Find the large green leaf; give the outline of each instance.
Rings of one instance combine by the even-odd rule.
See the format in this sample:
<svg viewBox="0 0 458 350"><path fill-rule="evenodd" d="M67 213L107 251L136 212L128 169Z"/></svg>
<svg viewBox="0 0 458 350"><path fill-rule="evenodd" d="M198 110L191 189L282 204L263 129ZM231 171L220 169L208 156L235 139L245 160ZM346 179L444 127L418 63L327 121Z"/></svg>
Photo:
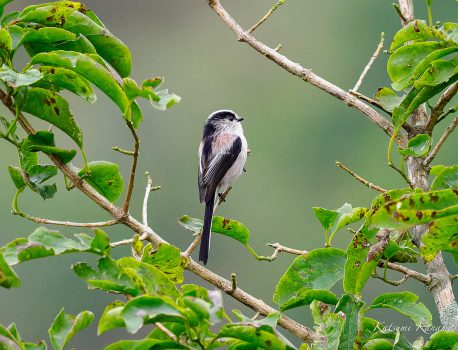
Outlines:
<svg viewBox="0 0 458 350"><path fill-rule="evenodd" d="M54 321L49 331L51 342L55 350L63 350L66 345L74 335L90 325L93 321L94 317L93 313L89 311L83 311L78 314L79 315L73 316L65 313L63 308Z"/></svg>
<svg viewBox="0 0 458 350"><path fill-rule="evenodd" d="M55 66L65 68L73 71L84 77L95 85L101 90L117 104L123 114L126 112L129 105L129 101L122 88L106 67L94 59L95 56L75 52L59 50L47 53L39 53L32 58L32 64L40 64L50 66Z"/></svg>
<svg viewBox="0 0 458 350"><path fill-rule="evenodd" d="M50 84L57 89L65 89L77 95L86 100L90 103L94 103L96 100L96 96L90 83L80 75L69 69L59 67L41 66L39 69L43 75L43 78L37 83L34 85L40 85L41 87L45 87Z"/></svg>
<svg viewBox="0 0 458 350"><path fill-rule="evenodd" d="M132 62L130 51L126 45L119 39L98 23L86 15L88 9L82 4L76 2L66 1L61 1L47 5L31 8L26 8L18 18L19 21L26 22L39 23L43 25L60 27L76 34L83 34L93 45L96 49L98 54L101 56L115 68L122 77L126 77L130 74Z"/></svg>
<svg viewBox="0 0 458 350"><path fill-rule="evenodd" d="M117 261L118 263L123 269L130 269L134 271L136 275L140 277L141 281L141 289L147 294L155 296L167 295L174 298L178 298L180 294L175 286L163 272L157 268L151 265L137 260L131 257L125 257Z"/></svg>
<svg viewBox="0 0 458 350"><path fill-rule="evenodd" d="M131 270L125 269L118 264L118 263L107 256L99 259L98 262L98 271L96 271L86 263L79 263L72 266L73 271L87 282L89 288L101 289L110 292L128 294L134 296L138 295L140 291L140 279L136 273Z"/></svg>
<svg viewBox="0 0 458 350"><path fill-rule="evenodd" d="M33 87L28 87L26 100L22 108L22 110L35 116L52 124L64 132L74 140L77 145L81 148L83 147L83 135L72 114L70 111L68 102L63 97L56 93L43 88Z"/></svg>
<svg viewBox="0 0 458 350"><path fill-rule="evenodd" d="M84 175L84 180L88 182L98 192L110 201L113 202L122 194L124 186L123 179L119 171L119 167L117 164L105 161L93 161L88 163L88 167L83 169L78 172L79 177ZM87 174L88 170L90 174Z"/></svg>
<svg viewBox="0 0 458 350"><path fill-rule="evenodd" d="M36 82L42 78L42 74L39 70L35 69L29 69L24 72L19 73L13 70L4 64L0 69L0 79L6 83L10 86L14 88L22 86L26 86L31 85Z"/></svg>
<svg viewBox="0 0 458 350"><path fill-rule="evenodd" d="M398 199L392 200L372 211L372 215L369 218L371 225L378 227L391 228L395 229L406 228L420 224L428 223L445 217L458 214L458 191L453 189L446 189L437 191L421 192L407 194Z"/></svg>
<svg viewBox="0 0 458 350"><path fill-rule="evenodd" d="M395 107L399 106L403 99L403 96L399 96L393 91L389 88L387 87L383 87L378 89L374 97L383 106L385 110L391 112L393 111Z"/></svg>
<svg viewBox="0 0 458 350"><path fill-rule="evenodd" d="M97 254L105 254L110 249L107 235L101 230L95 230L95 236L91 237L83 233L74 235L78 240L69 239L59 232L50 230L44 227L40 227L30 234L28 238L18 238L4 246L0 248L0 252L4 257L8 264L12 265L33 259L76 252L87 252Z"/></svg>
<svg viewBox="0 0 458 350"><path fill-rule="evenodd" d="M276 304L282 305L292 298L300 296L305 291L309 289L323 289L328 290L338 281L342 278L346 255L343 250L335 248L320 248L312 251L307 254L297 257L282 277L277 285L275 294L273 299Z"/></svg>
<svg viewBox="0 0 458 350"><path fill-rule="evenodd" d="M423 244L421 247L421 253L426 261L432 261L440 250L445 250L454 253L458 253L458 215L455 215L447 217L435 221L430 224L426 233L422 237Z"/></svg>
<svg viewBox="0 0 458 350"><path fill-rule="evenodd" d="M76 150L65 150L55 147L54 136L53 132L45 131L37 131L36 133L28 136L23 142L21 148L23 152L36 152L40 151L49 154L53 154L58 156L60 160L64 163L68 163L74 158L76 154Z"/></svg>
<svg viewBox="0 0 458 350"><path fill-rule="evenodd" d="M417 303L419 297L411 292L406 291L404 292L385 293L376 297L368 308L367 310L381 308L389 308L394 310L411 318L417 326L432 326L432 315L423 303L419 302Z"/></svg>
<svg viewBox="0 0 458 350"><path fill-rule="evenodd" d="M339 214L336 210L331 210L319 207L313 207L313 211L315 215L325 230L329 230L331 228Z"/></svg>
<svg viewBox="0 0 458 350"><path fill-rule="evenodd" d="M298 307L306 305L310 305L314 300L317 300L327 304L335 305L338 301L337 297L330 291L322 289L307 289L302 292L298 295L291 298L285 303L281 305L281 311L284 311Z"/></svg>
<svg viewBox="0 0 458 350"><path fill-rule="evenodd" d="M440 42L420 42L418 43L414 43L403 46L396 50L390 57L388 61L387 70L390 77L393 82L392 86L396 90L402 90L410 85L410 79L416 67L423 59L434 51L445 48L445 44Z"/></svg>
<svg viewBox="0 0 458 350"><path fill-rule="evenodd" d="M176 306L170 301L165 298L154 297L150 296L139 296L139 297L131 299L123 308L120 315L124 322L128 332L135 333L144 325L156 322L171 322L173 321L182 322L183 318L178 307Z"/></svg>
<svg viewBox="0 0 458 350"><path fill-rule="evenodd" d="M359 313L364 305L364 302L355 299L351 296L347 294L343 294L336 307L335 313L341 312L345 314L345 321L340 338L338 350L354 350L354 342L356 337L358 333L358 319Z"/></svg>
<svg viewBox="0 0 458 350"><path fill-rule="evenodd" d="M431 189L434 190L445 189L449 188L454 189L458 189L458 165L447 166L438 165L431 168L431 174L436 175L431 185Z"/></svg>
<svg viewBox="0 0 458 350"><path fill-rule="evenodd" d="M180 251L177 247L162 242L153 249L151 242L144 247L141 259L144 262L152 265L164 273L172 282L181 283L184 281L184 268L186 265L187 261L185 257L181 256Z"/></svg>
<svg viewBox="0 0 458 350"><path fill-rule="evenodd" d="M451 349L455 350L456 346L458 343L458 333L451 331L438 331L431 336L428 342L424 346L423 350L436 350Z"/></svg>
<svg viewBox="0 0 458 350"><path fill-rule="evenodd" d="M315 330L320 333L323 337L322 339L317 341L314 345L314 349L319 350L337 350L339 346L339 340L341 336L343 329L345 321L344 317L338 314L330 312L324 308L322 308L319 301L314 301L310 306L313 318L316 325Z"/></svg>
<svg viewBox="0 0 458 350"><path fill-rule="evenodd" d="M168 349L166 350L185 349L190 349L190 348L178 343L169 340L147 339L141 340L122 340L108 346L103 350L149 350L153 349L157 350Z"/></svg>
<svg viewBox="0 0 458 350"><path fill-rule="evenodd" d="M371 259L369 256L371 245L368 238L367 239L368 234L362 232L362 229L355 234L347 249L347 259L345 264L343 286L345 292L352 294L359 294L365 285L368 279L375 268L382 254L381 252L375 255Z"/></svg>
<svg viewBox="0 0 458 350"><path fill-rule="evenodd" d="M394 37L392 43L390 47L390 51L392 51L405 43L409 41L422 41L432 39L445 39L445 35L439 31L434 28L429 26L424 20L416 20L409 23L397 32Z"/></svg>
<svg viewBox="0 0 458 350"><path fill-rule="evenodd" d="M442 83L446 82L458 72L458 60L457 58L449 60L436 60L431 63L427 70L425 70L421 77L415 81L414 86L417 88L421 88L427 86L436 86Z"/></svg>

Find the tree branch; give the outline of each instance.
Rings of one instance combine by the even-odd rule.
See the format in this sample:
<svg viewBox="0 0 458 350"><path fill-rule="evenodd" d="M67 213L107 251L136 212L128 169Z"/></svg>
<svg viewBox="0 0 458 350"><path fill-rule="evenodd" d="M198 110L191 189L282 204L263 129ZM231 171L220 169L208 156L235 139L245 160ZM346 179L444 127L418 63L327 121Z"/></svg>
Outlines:
<svg viewBox="0 0 458 350"><path fill-rule="evenodd" d="M429 165L435 157L448 137L454 130L458 124L458 116L453 119L453 120L451 124L447 127L437 144L424 161L423 163L425 166L429 166Z"/></svg>
<svg viewBox="0 0 458 350"><path fill-rule="evenodd" d="M352 176L357 180L366 186L377 191L382 193L386 192L386 190L366 180L356 173L351 170L345 166L340 162L336 161L336 163L337 167L341 168Z"/></svg>
<svg viewBox="0 0 458 350"><path fill-rule="evenodd" d="M384 44L384 34L382 31L380 41L375 51L370 59L368 63L365 67L358 80L355 85L351 91L356 92L358 91L361 85L363 80L380 53L383 48Z"/></svg>
<svg viewBox="0 0 458 350"><path fill-rule="evenodd" d="M377 272L374 272L371 276L374 278L380 279L381 280L388 284L395 286L398 286L404 283L410 277L407 275L403 275L403 276L400 280L396 281L390 280L385 277L381 276L378 275Z"/></svg>
<svg viewBox="0 0 458 350"><path fill-rule="evenodd" d="M431 134L434 127L443 113L445 107L458 92L458 82L455 83L448 87L444 93L440 97L438 101L432 110L431 115L425 128L425 133Z"/></svg>
<svg viewBox="0 0 458 350"><path fill-rule="evenodd" d="M398 6L394 5L395 8L399 15L401 19L401 22L403 26L407 25L410 22L414 20L414 12L413 1L411 0L399 0L399 4Z"/></svg>
<svg viewBox="0 0 458 350"><path fill-rule="evenodd" d="M208 4L237 36L238 40L246 43L254 49L290 73L346 103L348 106L357 110L367 117L387 134L392 137L394 130L393 125L375 110L358 99L348 92L322 78L315 74L309 69L304 68L299 64L292 61L285 56L257 40L240 26L227 12L221 5L219 0L207 0ZM405 147L407 141L405 135L400 134L396 137L396 141L401 147Z"/></svg>
<svg viewBox="0 0 458 350"><path fill-rule="evenodd" d="M276 259L277 259L278 255L283 252L295 255L304 255L308 253L308 252L304 250L300 250L292 248L285 247L278 243L268 243L267 245L275 249L274 253L270 256L266 257L262 257L261 261L262 260L268 261L270 262Z"/></svg>
<svg viewBox="0 0 458 350"><path fill-rule="evenodd" d="M124 213L128 213L131 198L134 187L135 181L135 175L138 161L140 140L137 133L131 121L127 121L127 125L132 134L134 141L134 150L132 155L133 159L129 181L128 188L123 206Z"/></svg>
<svg viewBox="0 0 458 350"><path fill-rule="evenodd" d="M283 5L284 4L286 0L279 0L259 21L248 30L248 33L252 33L273 14L273 12L277 10L279 6Z"/></svg>
<svg viewBox="0 0 458 350"><path fill-rule="evenodd" d="M386 267L394 271L400 272L401 273L407 276L417 280L425 284L425 285L429 285L430 284L432 280L431 276L423 274L419 272L410 269L402 265L389 262L385 260L380 260L378 264L378 266L383 268Z"/></svg>

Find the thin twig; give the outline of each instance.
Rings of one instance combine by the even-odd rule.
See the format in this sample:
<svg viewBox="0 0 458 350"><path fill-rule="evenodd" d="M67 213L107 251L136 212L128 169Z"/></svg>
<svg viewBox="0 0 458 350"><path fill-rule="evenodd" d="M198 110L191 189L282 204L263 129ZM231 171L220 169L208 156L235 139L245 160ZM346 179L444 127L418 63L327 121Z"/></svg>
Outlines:
<svg viewBox="0 0 458 350"><path fill-rule="evenodd" d="M458 274L454 274L456 275L451 275L450 278L452 281L456 279L458 279Z"/></svg>
<svg viewBox="0 0 458 350"><path fill-rule="evenodd" d="M184 255L189 257L196 248L200 242L202 237L201 236L201 231L199 231L198 234L194 240L189 246L184 253ZM218 194L218 199L216 204L214 208L214 213L215 213L219 206L226 201L226 198L229 192L230 192L232 188L230 185L225 191L224 193L220 194Z"/></svg>
<svg viewBox="0 0 458 350"><path fill-rule="evenodd" d="M113 150L126 155L133 156L135 152L126 150L120 148L116 146L115 146L111 148L113 149Z"/></svg>
<svg viewBox="0 0 458 350"><path fill-rule="evenodd" d="M404 172L393 164L392 162L389 162L388 165L390 167L401 175L401 176L406 182L409 186L410 188L414 188L414 186L410 180Z"/></svg>
<svg viewBox="0 0 458 350"><path fill-rule="evenodd" d="M178 339L176 335L168 329L160 322L156 322L153 324L165 334L173 340L173 341L178 342Z"/></svg>
<svg viewBox="0 0 458 350"><path fill-rule="evenodd" d="M255 31L258 27L268 19L278 7L284 4L286 0L279 0L259 21L248 30L248 34L249 32L250 34Z"/></svg>
<svg viewBox="0 0 458 350"><path fill-rule="evenodd" d="M341 168L352 176L357 180L366 186L377 191L382 193L386 192L386 190L366 180L359 175L348 168L340 162L338 161L336 161L336 163L337 167Z"/></svg>
<svg viewBox="0 0 458 350"><path fill-rule="evenodd" d="M231 288L231 292L234 292L237 288L237 277L235 273L231 273L231 281L232 283Z"/></svg>
<svg viewBox="0 0 458 350"><path fill-rule="evenodd" d="M385 109L381 103L359 92L351 90L349 90L349 93L357 97L362 100L367 102L372 105L380 109L390 115L393 113Z"/></svg>
<svg viewBox="0 0 458 350"><path fill-rule="evenodd" d="M124 245L128 245L133 243L133 238L129 238L131 239L127 239L114 242L110 243L111 248L112 247L116 247Z"/></svg>
<svg viewBox="0 0 458 350"><path fill-rule="evenodd" d="M437 154L448 137L454 130L455 128L458 124L458 116L453 119L452 123L448 126L439 140L435 147L430 153L424 161L423 163L426 167L430 164Z"/></svg>
<svg viewBox="0 0 458 350"><path fill-rule="evenodd" d="M384 32L382 32L380 41L375 51L370 59L368 63L365 67L358 80L352 90L352 91L357 92L359 89L361 85L363 80L373 64L379 55L383 48L384 44L384 36L385 36Z"/></svg>
<svg viewBox="0 0 458 350"><path fill-rule="evenodd" d="M254 313L256 314L250 319L254 321L259 318L260 314L259 312Z"/></svg>
<svg viewBox="0 0 458 350"><path fill-rule="evenodd" d="M123 209L124 213L128 213L131 198L134 187L135 179L135 175L138 161L140 140L137 133L131 121L127 121L127 125L134 139L134 144L133 159L128 187L125 200L123 205Z"/></svg>
<svg viewBox="0 0 458 350"><path fill-rule="evenodd" d="M436 125L438 124L445 119L448 115L456 112L457 111L457 107L455 106L450 108L437 119Z"/></svg>
<svg viewBox="0 0 458 350"><path fill-rule="evenodd" d="M398 286L406 282L409 277L408 275L403 275L403 277L399 280L396 281L385 278L387 277L379 276L376 271L372 275L373 278L376 278L381 280L384 281L384 282L394 286Z"/></svg>
<svg viewBox="0 0 458 350"><path fill-rule="evenodd" d="M256 39L239 25L227 12L220 3L220 0L207 0L208 4L215 12L237 36L238 40L246 43L261 54L283 68L290 73L298 77L308 83L343 101L348 106L354 108L359 111L391 137L394 132L394 128L391 122L386 119L375 110L348 92L335 85L315 74L309 69L304 68L299 64L292 61L288 58ZM403 149L407 143L406 135L401 134L397 134L396 141Z"/></svg>
<svg viewBox="0 0 458 350"><path fill-rule="evenodd" d="M145 175L147 179L147 184L144 197L142 209L142 217L144 226L148 226L148 216L147 218L148 201L149 195L151 191L153 182L149 172L147 171L146 170Z"/></svg>
<svg viewBox="0 0 458 350"><path fill-rule="evenodd" d="M308 252L304 250L300 250L283 246L281 244L277 243L268 243L267 245L275 249L274 253L270 256L266 257L261 257L264 258L260 260L270 261L269 262L274 260L277 259L278 255L283 252L295 255L304 255L308 253Z"/></svg>
<svg viewBox="0 0 458 350"><path fill-rule="evenodd" d="M419 272L410 269L402 265L396 264L397 263L388 262L385 260L381 260L378 262L378 266L382 268L387 267L387 268L401 273L419 281L425 284L425 285L429 285L430 284L432 280L431 276L423 274Z"/></svg>
<svg viewBox="0 0 458 350"><path fill-rule="evenodd" d="M450 101L458 92L458 82L457 82L448 87L440 97L438 101L432 110L431 115L425 128L425 133L431 133L434 127L443 113L445 107Z"/></svg>

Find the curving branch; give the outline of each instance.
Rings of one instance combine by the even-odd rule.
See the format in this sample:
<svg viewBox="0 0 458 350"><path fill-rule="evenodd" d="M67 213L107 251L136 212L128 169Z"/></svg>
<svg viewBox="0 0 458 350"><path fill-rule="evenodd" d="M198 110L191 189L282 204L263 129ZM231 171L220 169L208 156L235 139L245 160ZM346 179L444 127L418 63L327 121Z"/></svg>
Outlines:
<svg viewBox="0 0 458 350"><path fill-rule="evenodd" d="M446 106L458 92L458 82L455 83L448 87L445 91L440 97L438 101L432 110L431 115L425 128L425 132L431 134L434 127L437 123L443 114L444 110Z"/></svg>
<svg viewBox="0 0 458 350"><path fill-rule="evenodd" d="M261 54L281 67L290 73L300 78L306 82L318 88L344 102L348 106L357 110L367 117L371 121L385 132L387 135L392 136L394 131L393 125L374 109L361 101L350 93L322 78L314 73L309 69L307 69L259 41L247 31L242 28L230 15L221 4L219 0L207 0L208 4L236 35L239 41L246 43ZM407 139L405 135L399 134L396 138L395 142L404 148L407 143Z"/></svg>

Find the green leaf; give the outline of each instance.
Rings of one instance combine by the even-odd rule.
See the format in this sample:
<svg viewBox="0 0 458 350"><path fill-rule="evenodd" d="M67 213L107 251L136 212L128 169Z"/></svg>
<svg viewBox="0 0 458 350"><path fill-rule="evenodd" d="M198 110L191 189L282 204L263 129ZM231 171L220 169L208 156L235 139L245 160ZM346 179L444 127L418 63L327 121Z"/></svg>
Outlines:
<svg viewBox="0 0 458 350"><path fill-rule="evenodd" d="M303 292L309 289L323 289L328 290L338 281L343 277L343 269L345 262L346 254L343 250L335 248L318 248L302 256L297 257L282 277L277 285L275 294L273 298L274 302L280 306L284 304L292 298L297 297Z"/></svg>
<svg viewBox="0 0 458 350"><path fill-rule="evenodd" d="M338 301L338 300L334 293L327 290L319 289L309 289L302 292L298 295L291 298L285 303L281 305L281 312L291 309L306 305L310 305L314 300L320 301L326 304L330 304L335 305Z"/></svg>
<svg viewBox="0 0 458 350"><path fill-rule="evenodd" d="M27 86L32 84L41 79L42 75L40 71L36 69L29 69L25 72L21 73L16 72L4 64L0 69L0 79L6 83L10 86L14 88L21 86Z"/></svg>
<svg viewBox="0 0 458 350"><path fill-rule="evenodd" d="M167 89L163 89L165 90L160 90L156 92L156 96L160 97L159 98L159 101L155 101L152 97L150 97L150 101L152 105L154 108L159 110L164 111L170 108L181 101L181 97L173 93L169 93Z"/></svg>
<svg viewBox="0 0 458 350"><path fill-rule="evenodd" d="M55 350L63 350L65 346L76 333L79 332L91 324L94 318L93 312L87 311L83 311L76 316L69 315L64 313L64 309L63 308L54 321L49 331L50 339L53 346Z"/></svg>
<svg viewBox="0 0 458 350"><path fill-rule="evenodd" d="M411 79L412 81L416 80L422 76L427 70L428 69L432 69L432 63L437 60L448 55L458 51L458 46L451 46L453 47L448 47L434 51L428 55L418 64L413 73Z"/></svg>
<svg viewBox="0 0 458 350"><path fill-rule="evenodd" d="M368 257L371 245L365 233L360 230L354 236L347 249L347 259L345 265L343 285L345 292L352 294L359 294L364 287L368 279L375 268L382 254L377 254L374 258L370 259Z"/></svg>
<svg viewBox="0 0 458 350"><path fill-rule="evenodd" d="M399 96L393 91L389 88L387 87L383 87L378 89L374 97L383 106L385 110L391 112L395 109L394 108L399 106L404 97L403 96Z"/></svg>
<svg viewBox="0 0 458 350"><path fill-rule="evenodd" d="M137 332L143 325L156 322L180 322L184 319L178 308L171 302L163 298L148 296L142 296L132 299L125 305L121 313L121 316L124 321L127 331L133 334Z"/></svg>
<svg viewBox="0 0 458 350"><path fill-rule="evenodd" d="M22 110L50 123L54 125L71 137L81 149L83 146L83 135L72 114L69 109L69 103L62 97L55 93L45 89L34 87L28 87L26 100Z"/></svg>
<svg viewBox="0 0 458 350"><path fill-rule="evenodd" d="M219 216L214 216L212 223L212 232L218 233L232 238L236 240L245 245L249 243L250 236L250 232L247 227L238 221ZM179 219L179 223L185 228L191 231L195 232L199 232L203 225L203 221L199 219L194 218L184 215Z"/></svg>
<svg viewBox="0 0 458 350"><path fill-rule="evenodd" d="M369 223L376 227L391 228L395 229L406 228L420 224L428 223L438 219L458 214L458 191L450 189L425 192L417 192L409 195L405 195L398 199L390 201L377 209L373 209L372 214L369 218Z"/></svg>
<svg viewBox="0 0 458 350"><path fill-rule="evenodd" d="M28 136L26 140L24 140L21 148L23 152L35 152L40 151L49 154L53 154L58 156L60 160L64 163L68 163L74 158L76 154L76 150L65 150L55 147L54 136L53 132L45 131L37 131L36 133Z"/></svg>
<svg viewBox="0 0 458 350"><path fill-rule="evenodd" d="M101 230L95 230L95 235L93 238L85 234L77 234L75 235L78 240L69 239L57 231L51 231L44 227L39 227L27 238L19 238L0 248L0 252L4 257L8 264L12 265L33 259L76 252L87 252L101 255L109 251L109 243L107 235Z"/></svg>
<svg viewBox="0 0 458 350"><path fill-rule="evenodd" d="M389 308L409 317L414 321L417 326L432 326L432 315L423 303L419 302L417 303L419 297L411 292L406 291L404 292L385 293L376 297L368 308L367 310L379 308Z"/></svg>
<svg viewBox="0 0 458 350"><path fill-rule="evenodd" d="M351 204L345 203L341 208L337 209L338 216L333 233L334 233L346 226L362 219L365 215L368 210L367 208L360 207L352 208Z"/></svg>
<svg viewBox="0 0 458 350"><path fill-rule="evenodd" d="M400 154L404 156L425 157L429 152L432 142L431 137L427 134L418 134L411 138L408 142L407 148L399 150Z"/></svg>
<svg viewBox="0 0 458 350"><path fill-rule="evenodd" d="M79 263L72 266L73 271L81 278L85 280L90 288L101 289L108 292L127 294L134 296L138 295L140 291L140 283L139 278L136 273L130 270L126 270L115 261L107 256L99 259L98 262L98 271L93 270L87 263Z"/></svg>
<svg viewBox="0 0 458 350"><path fill-rule="evenodd" d="M14 25L14 26L9 27L10 33L16 37L13 41L13 50L17 49L21 45L25 45L27 50L28 49L27 45L50 46L53 44L60 46L70 41L76 40L77 36L75 34L68 31L64 29L51 27L27 27L25 28Z"/></svg>
<svg viewBox="0 0 458 350"><path fill-rule="evenodd" d="M455 215L447 217L435 221L430 224L426 233L422 237L423 244L421 247L421 252L426 262L432 261L436 256L439 251L443 250L458 253L458 215Z"/></svg>
<svg viewBox="0 0 458 350"><path fill-rule="evenodd" d="M389 340L385 339L372 339L367 342L362 348L364 350L390 350L394 349L392 344Z"/></svg>
<svg viewBox="0 0 458 350"><path fill-rule="evenodd" d="M0 254L0 286L4 287L5 288L19 287L20 283L20 281L13 269L11 268L1 253Z"/></svg>
<svg viewBox="0 0 458 350"><path fill-rule="evenodd" d="M458 165L451 166L441 166L440 171L437 165L431 169L431 174L433 174L433 168L436 168L435 177L432 183L431 188L433 190L445 189L449 188L454 189L458 189Z"/></svg>
<svg viewBox="0 0 458 350"><path fill-rule="evenodd" d="M181 256L180 251L177 247L164 243L159 243L154 251L152 245L150 242L144 247L142 256L141 258L142 262L152 265L161 271L174 283L182 283L184 280L184 268L188 262L185 257Z"/></svg>
<svg viewBox="0 0 458 350"><path fill-rule="evenodd" d="M96 21L94 17L90 18L86 14L88 10L83 4L69 1L60 1L48 5L32 8L26 8L21 14L18 19L22 22L27 22L38 23L47 26L53 26L60 27L76 34L83 34L92 44L96 49L98 54L114 67L123 78L130 74L132 62L130 50L124 43Z"/></svg>
<svg viewBox="0 0 458 350"><path fill-rule="evenodd" d="M8 170L11 178L14 184L19 191L21 191L25 188L26 184L25 180L22 174L22 170L20 168L16 167L10 165L9 167L8 165Z"/></svg>
<svg viewBox="0 0 458 350"><path fill-rule="evenodd" d="M148 350L153 349L157 350L162 349L190 349L190 348L172 341L168 340L146 339L141 340L122 340L105 347L105 350Z"/></svg>
<svg viewBox="0 0 458 350"><path fill-rule="evenodd" d="M358 333L358 315L364 305L363 301L352 299L354 298L347 294L343 294L336 307L335 314L341 312L345 314L345 321L340 338L338 349L341 350L350 350L354 349L354 343Z"/></svg>
<svg viewBox="0 0 458 350"><path fill-rule="evenodd" d="M432 62L428 68L423 74L420 79L416 80L414 84L415 88L420 88L426 86L436 86L442 83L446 82L458 72L458 59L453 59L451 60L437 60Z"/></svg>
<svg viewBox="0 0 458 350"><path fill-rule="evenodd" d="M88 163L88 167L83 169L78 172L79 177L84 175L84 180L88 182L90 185L111 202L114 202L122 194L124 186L123 179L119 171L119 168L117 164L105 161L93 161ZM88 173L89 171L89 175L85 175Z"/></svg>
<svg viewBox="0 0 458 350"><path fill-rule="evenodd" d="M5 6L9 3L13 1L14 0L0 0L0 17L3 14Z"/></svg>
<svg viewBox="0 0 458 350"><path fill-rule="evenodd" d="M131 257L126 257L118 260L118 264L125 269L132 269L141 280L141 289L146 293L155 296L167 295L174 298L178 298L180 294L175 286L161 270L147 263L137 261L137 260Z"/></svg>
<svg viewBox="0 0 458 350"><path fill-rule="evenodd" d="M0 28L0 57L1 55L3 62L6 58L8 61L12 48L12 39L8 31L4 28ZM0 1L0 12L2 9L2 4Z"/></svg>
<svg viewBox="0 0 458 350"><path fill-rule="evenodd" d="M115 301L109 304L108 304L103 313L100 319L98 326L97 334L100 335L112 329L116 328L120 328L125 326L124 321L121 316L121 313L126 303L119 301Z"/></svg>
<svg viewBox="0 0 458 350"><path fill-rule="evenodd" d="M405 43L409 41L423 41L431 39L445 39L445 36L439 31L431 27L423 20L416 20L409 23L397 32L394 37L392 43L390 47L390 51L392 51Z"/></svg>
<svg viewBox="0 0 458 350"><path fill-rule="evenodd" d="M129 102L122 88L107 69L107 68L94 59L96 56L76 52L62 51L60 50L47 53L39 53L32 58L32 64L40 64L49 66L53 66L65 68L74 71L94 84L116 103L124 115L127 110Z"/></svg>
<svg viewBox="0 0 458 350"><path fill-rule="evenodd" d="M321 350L337 350L339 345L339 341L343 328L345 322L344 317L338 314L329 312L326 308L321 307L322 304L318 301L314 301L310 306L312 313L313 318L316 325L315 329L323 336L323 339L318 341L314 343L314 349Z"/></svg>
<svg viewBox="0 0 458 350"><path fill-rule="evenodd" d="M39 69L43 75L43 77L36 85L41 87L45 87L45 85L50 84L58 89L65 89L77 95L86 100L90 103L94 103L96 100L96 96L90 83L80 75L69 69L59 67L41 66Z"/></svg>
<svg viewBox="0 0 458 350"><path fill-rule="evenodd" d="M315 215L322 225L325 230L329 230L333 225L335 221L339 214L336 210L331 210L319 207L313 207L313 210Z"/></svg>
<svg viewBox="0 0 458 350"><path fill-rule="evenodd" d="M392 86L394 90L402 90L411 85L410 79L416 67L423 59L434 51L444 48L444 43L436 42L422 42L405 45L399 48L389 58L387 66L387 70L390 77L393 82Z"/></svg>
<svg viewBox="0 0 458 350"><path fill-rule="evenodd" d="M137 97L141 97L145 98L149 100L150 98L159 103L160 99L156 94L155 94L152 88L148 85L147 85L140 87L137 84L133 79L129 78L124 78L123 81L123 85L126 96L130 99L128 100L133 100L137 98Z"/></svg>
<svg viewBox="0 0 458 350"><path fill-rule="evenodd" d="M425 345L423 349L426 350L430 350L455 349L454 346L458 343L458 333L451 331L439 331L430 336L429 340Z"/></svg>

